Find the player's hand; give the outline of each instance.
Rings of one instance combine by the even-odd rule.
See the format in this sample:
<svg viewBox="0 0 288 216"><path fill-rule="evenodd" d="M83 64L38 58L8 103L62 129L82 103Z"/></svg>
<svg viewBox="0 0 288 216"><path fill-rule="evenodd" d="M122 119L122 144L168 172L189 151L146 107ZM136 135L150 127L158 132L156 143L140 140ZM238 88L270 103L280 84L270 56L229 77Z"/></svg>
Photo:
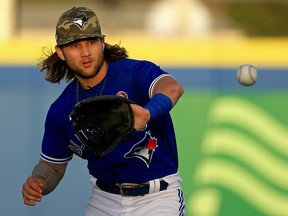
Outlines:
<svg viewBox="0 0 288 216"><path fill-rule="evenodd" d="M45 184L43 180L39 178L32 177L28 177L26 181L23 185L22 190L23 199L25 204L29 206L35 206L36 204L36 202L41 202L43 190L45 186Z"/></svg>
<svg viewBox="0 0 288 216"><path fill-rule="evenodd" d="M133 111L134 115L134 129L137 131L139 131L144 128L147 123L150 119L150 114L149 110L146 109L136 104L131 104L131 107Z"/></svg>

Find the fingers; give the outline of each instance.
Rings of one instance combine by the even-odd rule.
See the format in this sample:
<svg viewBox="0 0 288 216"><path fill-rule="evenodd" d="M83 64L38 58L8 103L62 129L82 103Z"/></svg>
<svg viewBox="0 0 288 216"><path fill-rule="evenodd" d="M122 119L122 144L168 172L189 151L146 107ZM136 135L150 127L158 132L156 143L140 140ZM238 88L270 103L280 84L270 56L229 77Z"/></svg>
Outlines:
<svg viewBox="0 0 288 216"><path fill-rule="evenodd" d="M44 181L38 178L30 177L29 177L23 185L22 190L23 200L26 205L31 206L35 206L36 204L36 202L41 202L42 197L43 189L45 186Z"/></svg>
<svg viewBox="0 0 288 216"><path fill-rule="evenodd" d="M149 122L150 115L149 111L146 109L140 106L135 104L131 104L131 107L133 111L134 115L134 129L137 131L143 130L147 125L148 120Z"/></svg>

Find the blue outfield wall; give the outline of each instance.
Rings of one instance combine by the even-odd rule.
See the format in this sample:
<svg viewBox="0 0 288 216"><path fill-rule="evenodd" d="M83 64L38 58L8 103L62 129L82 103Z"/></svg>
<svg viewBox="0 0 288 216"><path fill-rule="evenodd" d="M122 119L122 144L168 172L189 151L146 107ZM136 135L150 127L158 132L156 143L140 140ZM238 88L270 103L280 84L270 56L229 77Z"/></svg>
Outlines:
<svg viewBox="0 0 288 216"><path fill-rule="evenodd" d="M50 84L43 79L42 75L36 67L10 67L0 67L0 75L1 73L0 85L1 107L0 105L1 121L0 130L2 141L1 140L0 163L2 174L0 188L1 190L0 215L11 216L19 215L28 216L35 215L40 216L63 215L82 215L90 195L90 189L89 177L85 162L76 157L71 161L66 174L64 178L56 190L51 194L43 198L43 202L35 207L28 207L23 204L21 192L22 185L39 159L40 147L43 131L45 116L50 104L58 96L65 86L65 83L57 84ZM215 94L228 94L231 92L240 92L245 94L249 94L255 92L259 93L276 92L287 92L288 88L288 73L286 68L258 68L258 79L257 84L251 87L244 87L238 84L236 78L236 74L237 68L174 68L170 67L164 69L175 77L184 87L186 91L185 95L195 92L200 94L198 95L209 93L212 99ZM189 187L190 183L191 170L187 167L183 166L180 170L183 175L184 190L187 190L186 199L191 191ZM184 158L185 146L179 147L181 165L189 162L190 158ZM178 124L182 124L177 117L177 109L174 113L176 121L176 133ZM184 107L185 101L185 96L181 103ZM194 128L189 128L192 133ZM199 127L194 129L199 132ZM193 104L197 106L200 104Z"/></svg>

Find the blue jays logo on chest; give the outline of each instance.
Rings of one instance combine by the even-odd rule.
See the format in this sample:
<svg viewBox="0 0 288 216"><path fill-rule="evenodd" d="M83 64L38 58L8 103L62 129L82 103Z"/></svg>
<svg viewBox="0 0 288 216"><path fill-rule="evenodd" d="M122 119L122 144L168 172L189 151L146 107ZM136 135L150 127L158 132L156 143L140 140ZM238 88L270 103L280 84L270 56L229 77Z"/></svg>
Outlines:
<svg viewBox="0 0 288 216"><path fill-rule="evenodd" d="M158 146L157 143L157 138L151 136L151 135L150 131L146 131L145 134L144 138L133 146L130 150L130 151L123 156L126 158L131 158L135 157L138 158L144 162L149 169L149 167L151 162L155 151ZM143 146L143 143L145 143L147 144Z"/></svg>
<svg viewBox="0 0 288 216"><path fill-rule="evenodd" d="M81 157L83 156L83 152L85 148L84 144L81 144L81 146L77 145L73 140L70 140L70 145L68 146L70 150L76 154Z"/></svg>

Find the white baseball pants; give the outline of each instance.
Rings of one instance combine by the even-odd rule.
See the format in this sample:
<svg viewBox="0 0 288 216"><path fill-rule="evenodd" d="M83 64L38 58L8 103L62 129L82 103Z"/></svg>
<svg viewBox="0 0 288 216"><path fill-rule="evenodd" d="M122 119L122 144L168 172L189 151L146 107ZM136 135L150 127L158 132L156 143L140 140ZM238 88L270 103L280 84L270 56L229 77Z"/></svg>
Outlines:
<svg viewBox="0 0 288 216"><path fill-rule="evenodd" d="M91 182L93 186L93 190L92 195L89 201L85 212L85 216L157 216L185 216L185 204L184 197L183 193L181 189L181 179L177 172L176 174L170 175L163 178L162 179L169 183L167 190L155 192L156 188L155 187L159 181L159 178L149 182L150 188L150 193L144 196L130 196L128 197L110 193L108 193L99 189L96 184L96 180L93 176L91 179Z"/></svg>

